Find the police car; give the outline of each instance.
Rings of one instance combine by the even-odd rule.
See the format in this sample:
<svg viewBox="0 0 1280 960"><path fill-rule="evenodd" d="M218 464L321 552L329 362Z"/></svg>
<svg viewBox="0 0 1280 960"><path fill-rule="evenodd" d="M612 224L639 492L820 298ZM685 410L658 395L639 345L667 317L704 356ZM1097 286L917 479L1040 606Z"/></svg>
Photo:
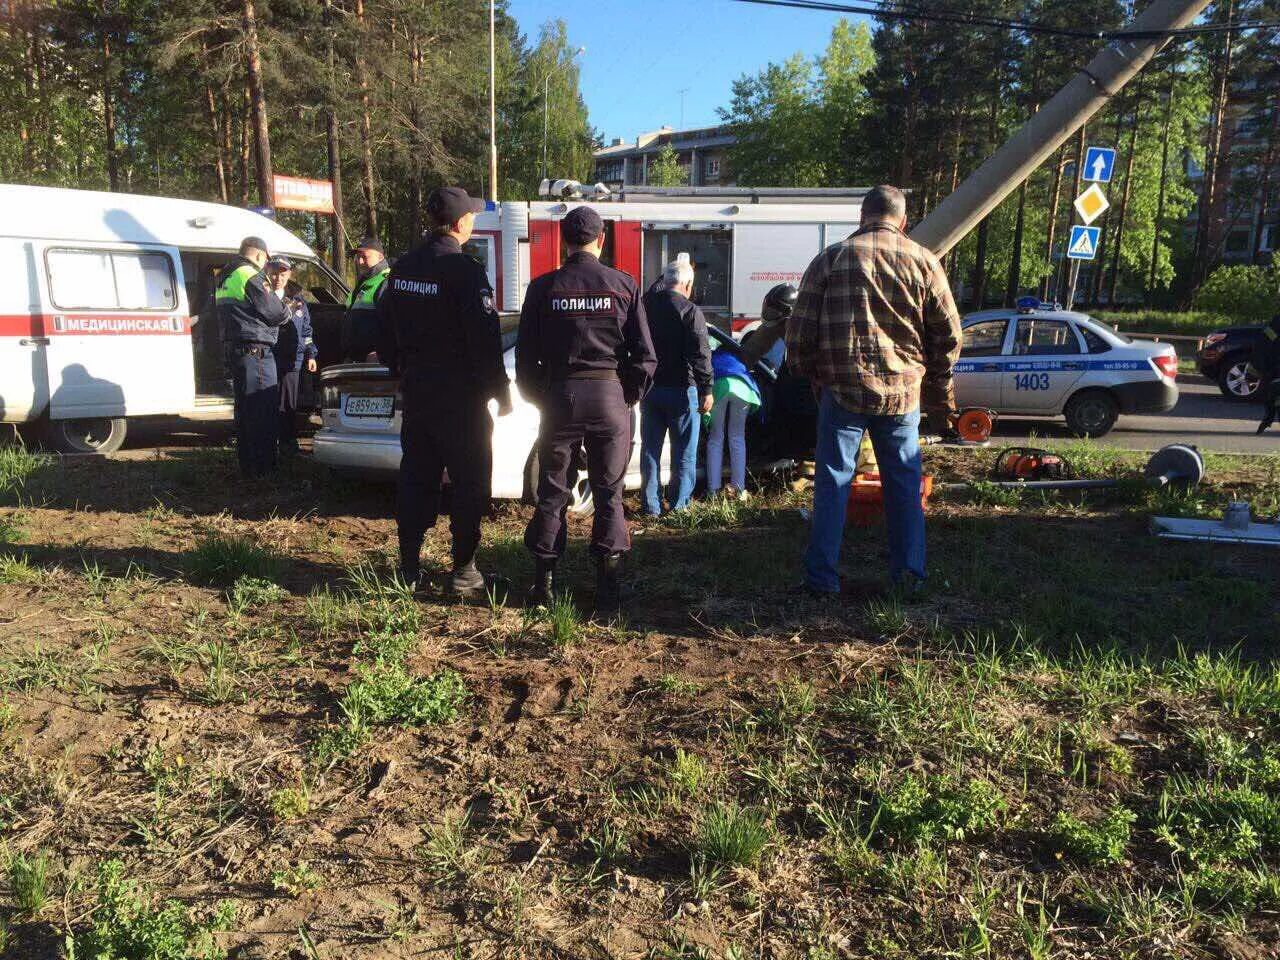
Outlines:
<svg viewBox="0 0 1280 960"><path fill-rule="evenodd" d="M1132 341L1082 313L1064 311L1033 298L1023 298L1014 309L988 310L968 315L963 321L963 347L954 371L957 405L963 407L987 407L1009 416L1064 417L1071 432L1096 438L1110 431L1121 413L1162 413L1174 408L1179 396L1176 381L1178 358L1172 345Z"/></svg>

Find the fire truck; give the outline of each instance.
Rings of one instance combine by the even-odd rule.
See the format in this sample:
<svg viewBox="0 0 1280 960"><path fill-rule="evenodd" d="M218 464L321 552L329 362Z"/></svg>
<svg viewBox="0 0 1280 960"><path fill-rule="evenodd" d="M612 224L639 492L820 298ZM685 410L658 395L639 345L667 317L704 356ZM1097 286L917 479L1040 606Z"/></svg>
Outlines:
<svg viewBox="0 0 1280 960"><path fill-rule="evenodd" d="M664 265L679 253L688 253L696 272L693 298L711 321L739 333L755 323L764 294L777 283L799 283L806 267L821 249L848 236L857 226L865 189L629 187L616 194L601 185L589 189L575 182L562 180L544 184L541 193L551 197L540 201L492 203L479 215L468 251L484 263L502 313L518 312L530 280L559 267L564 253L560 235L560 222L573 207L589 203L605 221L606 241L601 260L633 276L644 290L660 277Z"/></svg>

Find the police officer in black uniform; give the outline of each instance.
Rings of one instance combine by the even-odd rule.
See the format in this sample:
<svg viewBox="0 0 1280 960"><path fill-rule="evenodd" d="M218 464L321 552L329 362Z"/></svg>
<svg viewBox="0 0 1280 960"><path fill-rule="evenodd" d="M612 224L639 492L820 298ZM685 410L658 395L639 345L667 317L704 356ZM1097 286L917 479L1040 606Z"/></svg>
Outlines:
<svg viewBox="0 0 1280 960"><path fill-rule="evenodd" d="M1264 406L1263 414L1256 432L1262 435L1280 416L1280 313L1277 313L1262 329L1261 336L1255 346L1249 363L1258 376L1260 387L1259 394Z"/></svg>
<svg viewBox="0 0 1280 960"><path fill-rule="evenodd" d="M604 239L604 224L595 210L583 205L570 211L560 225L569 255L560 269L532 280L526 292L516 349L516 380L522 395L540 408L538 504L524 539L536 560L536 571L529 601L547 603L555 589L554 570L565 546L565 518L577 449L584 445L595 510L591 548L598 564L596 612L609 617L620 608L619 565L631 545L622 505L623 485L633 446L630 409L645 395L654 377L656 359L637 283L628 275L598 262Z"/></svg>
<svg viewBox="0 0 1280 960"><path fill-rule="evenodd" d="M290 321L290 314L282 300L269 288L262 271L268 259L266 244L261 238L251 236L242 240L238 256L224 267L215 295L215 301L224 336L233 383L237 450L241 472L247 478L258 477L275 470L279 414L279 397L276 364L273 352L280 327Z"/></svg>
<svg viewBox="0 0 1280 960"><path fill-rule="evenodd" d="M429 237L395 263L378 303L380 322L378 356L399 378L403 404L397 518L402 576L416 586L420 578L420 551L427 530L435 526L441 507L442 472L447 470L451 487L451 522L453 569L448 586L465 596L483 591L486 582L473 561L480 541L482 515L487 511L491 495L493 422L486 404L496 399L500 416L511 412L511 400L493 295L484 267L461 250L472 234L476 213L485 209L484 201L469 197L460 187L442 187L431 192L426 207L433 227Z"/></svg>

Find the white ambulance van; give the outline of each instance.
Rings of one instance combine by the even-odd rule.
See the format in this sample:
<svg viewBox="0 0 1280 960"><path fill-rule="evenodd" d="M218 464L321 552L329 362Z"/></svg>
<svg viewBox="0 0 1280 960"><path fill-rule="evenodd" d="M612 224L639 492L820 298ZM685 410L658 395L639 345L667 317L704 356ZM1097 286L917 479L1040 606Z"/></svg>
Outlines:
<svg viewBox="0 0 1280 960"><path fill-rule="evenodd" d="M152 416L175 416L205 419L231 416L231 389L224 370L221 332L211 305L216 275L247 235L261 236L271 251L291 258L303 297L310 301L318 338L337 324L346 295L345 286L302 240L273 220L252 211L213 203L138 195L0 184L0 383L0 422L18 424L42 423L50 446L62 452L107 453L122 446L130 419Z"/></svg>

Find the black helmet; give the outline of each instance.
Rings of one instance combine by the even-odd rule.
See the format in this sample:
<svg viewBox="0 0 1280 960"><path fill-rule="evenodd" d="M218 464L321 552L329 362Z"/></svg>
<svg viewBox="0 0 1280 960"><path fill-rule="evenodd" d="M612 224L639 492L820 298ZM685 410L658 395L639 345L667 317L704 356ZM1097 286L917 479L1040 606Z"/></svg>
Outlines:
<svg viewBox="0 0 1280 960"><path fill-rule="evenodd" d="M789 317L793 310L798 297L798 290L794 285L785 283L774 286L765 296L762 306L762 321L768 323Z"/></svg>

